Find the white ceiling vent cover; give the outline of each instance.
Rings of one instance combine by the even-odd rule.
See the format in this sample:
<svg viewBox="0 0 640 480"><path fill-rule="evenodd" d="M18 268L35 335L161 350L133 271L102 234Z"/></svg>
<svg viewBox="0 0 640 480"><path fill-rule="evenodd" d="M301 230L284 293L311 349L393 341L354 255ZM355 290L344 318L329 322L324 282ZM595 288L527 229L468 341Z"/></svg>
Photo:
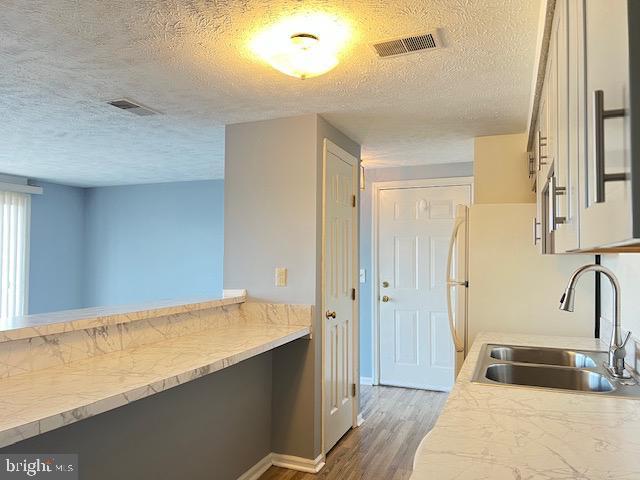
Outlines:
<svg viewBox="0 0 640 480"><path fill-rule="evenodd" d="M121 109L139 116L146 116L155 115L159 113L151 109L140 104L134 102L129 99L124 98L108 101L107 103L117 108Z"/></svg>
<svg viewBox="0 0 640 480"><path fill-rule="evenodd" d="M436 33L425 34L389 40L373 44L373 46L380 58L384 58L402 55L418 51L435 49L441 47L440 41Z"/></svg>

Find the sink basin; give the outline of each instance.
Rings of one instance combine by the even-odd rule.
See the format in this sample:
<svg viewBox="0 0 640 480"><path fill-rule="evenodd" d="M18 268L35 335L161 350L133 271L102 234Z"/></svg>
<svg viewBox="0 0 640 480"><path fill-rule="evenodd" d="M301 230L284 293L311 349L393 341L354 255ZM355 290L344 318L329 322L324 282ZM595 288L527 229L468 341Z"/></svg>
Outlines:
<svg viewBox="0 0 640 480"><path fill-rule="evenodd" d="M569 350L546 348L520 347L512 346L496 346L491 348L490 352L490 356L495 359L513 362L563 366L579 368L592 368L596 367L596 362L589 356L583 353Z"/></svg>
<svg viewBox="0 0 640 480"><path fill-rule="evenodd" d="M485 375L487 379L504 384L522 385L588 392L609 392L614 389L612 384L604 375L591 371L574 368L557 368L545 366L539 366L508 364L493 364L487 367Z"/></svg>
<svg viewBox="0 0 640 480"><path fill-rule="evenodd" d="M499 344L484 344L480 352L472 381L497 386L503 385L524 388L529 387L554 389L586 394L608 395L632 398L640 398L640 382L634 377L628 380L622 380L612 377L606 368L609 352L541 347L522 346Z"/></svg>

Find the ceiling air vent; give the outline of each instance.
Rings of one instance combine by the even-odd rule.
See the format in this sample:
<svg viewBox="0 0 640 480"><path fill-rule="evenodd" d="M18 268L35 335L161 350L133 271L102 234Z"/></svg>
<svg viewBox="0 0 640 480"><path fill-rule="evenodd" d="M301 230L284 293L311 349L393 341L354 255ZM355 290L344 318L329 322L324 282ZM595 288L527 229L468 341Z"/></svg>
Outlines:
<svg viewBox="0 0 640 480"><path fill-rule="evenodd" d="M434 49L441 47L438 37L435 33L428 33L426 34L413 36L391 40L380 42L373 45L378 55L383 58L402 55L418 51Z"/></svg>
<svg viewBox="0 0 640 480"><path fill-rule="evenodd" d="M155 115L159 113L149 108L136 103L128 99L124 98L110 101L106 102L115 107L120 109L125 110L136 115L145 116Z"/></svg>

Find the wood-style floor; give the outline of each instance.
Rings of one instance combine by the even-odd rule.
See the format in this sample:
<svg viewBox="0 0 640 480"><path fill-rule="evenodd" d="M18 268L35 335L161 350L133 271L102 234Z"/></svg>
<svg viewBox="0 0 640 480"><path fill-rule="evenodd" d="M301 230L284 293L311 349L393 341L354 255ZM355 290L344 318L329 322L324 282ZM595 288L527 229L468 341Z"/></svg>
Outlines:
<svg viewBox="0 0 640 480"><path fill-rule="evenodd" d="M440 413L447 397L447 393L378 386L362 386L361 393L364 421L362 426L347 433L333 449L329 452L324 469L318 474L308 474L272 466L259 480L406 480L411 476L414 454L421 440L432 427Z"/></svg>

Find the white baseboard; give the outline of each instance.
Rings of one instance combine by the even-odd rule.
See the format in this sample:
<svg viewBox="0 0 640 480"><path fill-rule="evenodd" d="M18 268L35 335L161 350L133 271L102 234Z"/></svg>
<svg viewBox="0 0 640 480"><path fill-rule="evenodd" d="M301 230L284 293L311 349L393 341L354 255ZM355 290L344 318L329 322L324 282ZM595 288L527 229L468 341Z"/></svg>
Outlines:
<svg viewBox="0 0 640 480"><path fill-rule="evenodd" d="M237 479L238 480L257 480L261 476L273 465L272 460L272 453L270 453L267 455Z"/></svg>
<svg viewBox="0 0 640 480"><path fill-rule="evenodd" d="M272 456L272 464L279 467L310 473L317 473L325 466L325 457L321 454L315 459L308 459L300 457L278 454L273 453Z"/></svg>
<svg viewBox="0 0 640 480"><path fill-rule="evenodd" d="M308 473L317 473L325 466L325 457L321 454L315 459L308 459L300 457L286 455L280 454L270 453L253 466L236 480L256 480L272 466L275 466Z"/></svg>
<svg viewBox="0 0 640 480"><path fill-rule="evenodd" d="M373 385L373 379L370 377L360 377L360 384L363 385Z"/></svg>

